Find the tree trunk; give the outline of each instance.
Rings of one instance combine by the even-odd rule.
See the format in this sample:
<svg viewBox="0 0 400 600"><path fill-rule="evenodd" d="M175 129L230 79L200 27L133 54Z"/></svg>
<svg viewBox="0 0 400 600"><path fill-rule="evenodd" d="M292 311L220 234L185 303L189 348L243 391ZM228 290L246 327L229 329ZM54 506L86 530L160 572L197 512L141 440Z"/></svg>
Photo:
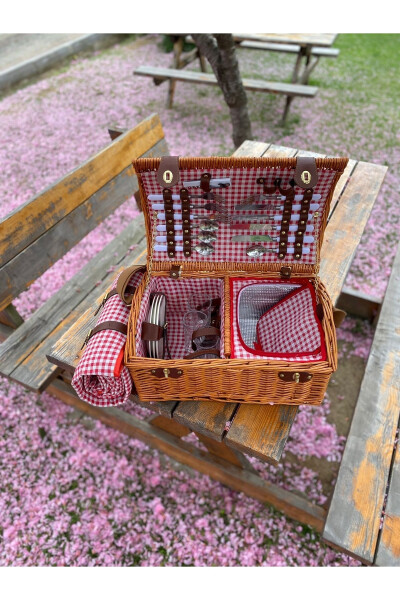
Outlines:
<svg viewBox="0 0 400 600"><path fill-rule="evenodd" d="M247 139L252 139L251 125L247 108L247 96L244 88L242 82L233 39L232 34L191 34L197 46L202 54L208 59L222 91L226 102L229 107L233 131L233 140L235 147L238 147L241 143Z"/></svg>

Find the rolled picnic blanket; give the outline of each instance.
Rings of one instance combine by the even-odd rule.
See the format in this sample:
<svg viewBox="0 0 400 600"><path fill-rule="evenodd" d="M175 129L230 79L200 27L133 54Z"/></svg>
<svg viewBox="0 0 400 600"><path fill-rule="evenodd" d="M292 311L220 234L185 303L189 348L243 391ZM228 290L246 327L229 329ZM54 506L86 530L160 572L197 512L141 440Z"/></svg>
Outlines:
<svg viewBox="0 0 400 600"><path fill-rule="evenodd" d="M85 341L85 349L76 369L71 383L79 398L93 405L104 407L120 405L128 399L132 390L132 379L123 361L131 299L144 274L145 268L135 266L123 271L113 283L110 290L103 300L100 306L101 311L95 327L89 333Z"/></svg>

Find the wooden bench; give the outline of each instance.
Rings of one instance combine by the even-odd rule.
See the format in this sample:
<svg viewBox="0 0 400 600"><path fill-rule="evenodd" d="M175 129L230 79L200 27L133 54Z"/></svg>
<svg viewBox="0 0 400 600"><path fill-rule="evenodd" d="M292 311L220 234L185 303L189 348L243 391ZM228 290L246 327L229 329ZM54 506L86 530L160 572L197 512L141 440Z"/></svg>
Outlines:
<svg viewBox="0 0 400 600"><path fill-rule="evenodd" d="M134 71L134 75L152 77L155 83L162 80L180 81L190 83L218 86L218 82L214 74L202 72L187 71L182 69L176 69L147 66L141 66ZM293 99L295 96L308 98L312 98L316 95L318 88L311 86L299 84L278 82L244 78L242 81L244 88L248 91L256 91L284 95ZM282 121L284 122L289 110L285 110Z"/></svg>
<svg viewBox="0 0 400 600"><path fill-rule="evenodd" d="M382 307L369 357L341 463L336 485L332 497L323 533L323 539L332 546L339 548L366 563L384 566L400 566L400 450L398 442L400 421L400 250L399 246Z"/></svg>
<svg viewBox="0 0 400 600"><path fill-rule="evenodd" d="M133 156L160 156L168 152L159 118L153 115L117 139L95 156L6 217L0 223L0 334L8 339L0 345L0 373L34 391L43 391L57 374L57 368L46 360L46 355L57 340L88 307L92 306L98 290L97 284L101 279L107 286L115 275L108 272L111 267L132 264L143 255L146 247L144 226L141 218L130 223L112 242L69 281L24 323L11 303L24 290L136 191L139 187L131 163ZM136 244L137 248L130 254L128 249Z"/></svg>

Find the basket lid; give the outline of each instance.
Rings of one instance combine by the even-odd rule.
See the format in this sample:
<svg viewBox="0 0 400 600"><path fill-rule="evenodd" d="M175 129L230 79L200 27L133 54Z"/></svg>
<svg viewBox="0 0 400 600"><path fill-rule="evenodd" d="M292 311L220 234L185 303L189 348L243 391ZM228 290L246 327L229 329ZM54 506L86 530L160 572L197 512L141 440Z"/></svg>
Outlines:
<svg viewBox="0 0 400 600"><path fill-rule="evenodd" d="M171 264L182 266L183 270L232 271L278 271L284 266L290 266L293 273L298 272L314 273L318 271L319 256L334 188L347 163L347 158L316 158L300 157L246 158L233 157L187 158L170 157L137 159L132 163L138 176L147 233L148 257L153 271L170 270Z"/></svg>

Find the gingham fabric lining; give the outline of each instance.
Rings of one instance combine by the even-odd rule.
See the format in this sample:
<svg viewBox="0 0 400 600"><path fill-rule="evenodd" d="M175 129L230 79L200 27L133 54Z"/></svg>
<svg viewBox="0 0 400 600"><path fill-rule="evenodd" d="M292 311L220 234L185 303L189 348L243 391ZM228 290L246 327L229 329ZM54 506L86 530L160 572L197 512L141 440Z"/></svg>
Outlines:
<svg viewBox="0 0 400 600"><path fill-rule="evenodd" d="M302 288L293 292L267 311L259 320L257 326L257 339L262 351L268 353L277 353L284 355L296 353L311 354L321 349L322 340L314 310L312 295L310 288Z"/></svg>
<svg viewBox="0 0 400 600"><path fill-rule="evenodd" d="M257 338L257 334L256 330L258 321L266 312L289 294L300 287L300 284L294 284L287 282L278 284L274 283L264 283L248 285L240 290L238 297L238 321L242 340L247 346L254 347L254 343Z"/></svg>
<svg viewBox="0 0 400 600"><path fill-rule="evenodd" d="M127 400L132 390L132 380L127 368L123 367L119 376L115 376L115 369L125 345L126 336L120 332L113 330L104 330L95 334L89 341L75 371L71 384L81 399L93 405L102 407L119 405ZM123 303L117 294L108 299L98 318L96 326L106 321L117 321L124 324L128 323L130 308ZM129 285L137 287L143 277L143 273L135 273L130 280ZM118 278L116 278L110 289L114 289L117 284Z"/></svg>
<svg viewBox="0 0 400 600"><path fill-rule="evenodd" d="M217 298L221 299L220 315L222 324L224 319L224 304L223 300L224 284L223 279L209 278L182 278L175 280L168 277L153 277L143 295L136 328L136 350L137 356L146 357L147 353L146 345L141 338L142 323L147 320L151 292L162 292L166 295L167 307L167 312L166 316L167 326L168 345L172 359L180 359L185 356L183 318L188 309L188 299L191 294L208 295L210 299ZM221 328L221 339L220 346L222 354L224 339L223 326Z"/></svg>
<svg viewBox="0 0 400 600"><path fill-rule="evenodd" d="M239 332L237 315L238 297L241 289L252 284L260 284L260 279L240 278L231 278L230 284L231 298L231 358L240 359L255 359L271 361L284 359L271 355L258 354L256 349L252 353L244 346ZM320 351L316 353L305 356L300 354L285 357L284 361L291 362L315 362L323 360L323 355ZM288 286L287 281L263 280L263 284L271 284ZM250 343L247 347L251 348ZM256 342L255 337L253 342Z"/></svg>
<svg viewBox="0 0 400 600"><path fill-rule="evenodd" d="M233 214L234 206L242 202L251 195L262 193L263 186L257 183L257 178L263 175L267 180L267 185L273 185L274 180L279 176L282 180L281 187L286 189L294 174L294 169L279 169L275 168L267 169L243 168L239 169L209 169L212 178L231 177L231 185L227 188L222 188L214 191L225 199L225 206L229 214ZM251 258L246 254L246 250L253 242L231 242L231 237L239 233L245 233L232 228L229 224L220 223L217 233L218 239L213 244L215 251L211 254L205 257L194 251L195 241L192 245L192 257L184 257L182 252L177 252L174 260L196 261L203 260L217 262L227 262L274 263L282 262L275 253L268 253L261 257ZM317 218L312 217L309 222L315 225L314 236L318 233L328 195L336 173L329 170L320 170L318 182L314 189L314 194L321 194ZM151 194L162 194L162 189L156 181L156 171L140 173L147 196ZM284 261L290 263L314 264L316 260L316 252L317 246L316 241L303 245L310 248L310 254L303 254L301 259L296 260L293 255L287 254ZM171 188L172 194L178 194L183 181L199 179L200 175L205 171L197 169L180 170L180 183ZM240 215L264 214L266 219L282 212L277 208L277 211L267 210L262 213L258 211L245 211L235 215L234 220L240 221ZM152 201L146 200L153 231L154 221L158 224L165 224L165 221L157 220L157 213L164 211L154 211L151 207ZM158 251L154 253L154 260L169 260L167 253ZM262 242L266 249L277 250L277 242ZM194 212L207 218L212 213L197 207ZM199 207L210 201L200 199L191 199L191 203ZM283 203L278 195L276 200L266 200L265 204L275 203L279 208ZM189 187L189 193L201 193L200 188ZM199 223L202 219L192 220L192 227ZM272 226L281 224L271 220L271 232L273 234ZM305 191L295 187L296 194L301 194ZM261 229L251 234L264 233L269 233ZM292 219L290 225L298 225L298 222ZM182 220L176 220L174 224L181 224ZM300 211L295 211L293 215L298 215ZM288 248L294 245L288 243Z"/></svg>

